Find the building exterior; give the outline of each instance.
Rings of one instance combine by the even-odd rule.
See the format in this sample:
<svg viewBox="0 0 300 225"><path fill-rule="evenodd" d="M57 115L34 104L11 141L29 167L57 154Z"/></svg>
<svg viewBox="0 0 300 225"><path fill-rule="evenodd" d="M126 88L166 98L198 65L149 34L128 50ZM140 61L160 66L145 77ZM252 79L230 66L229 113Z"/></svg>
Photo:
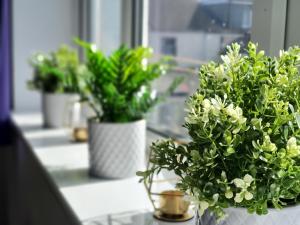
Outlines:
<svg viewBox="0 0 300 225"><path fill-rule="evenodd" d="M174 0L153 0L150 5L150 28L149 37L150 45L154 48L156 52L163 54L171 55L202 60L202 61L217 60L220 54L228 44L237 41L245 45L249 41L252 18L252 0L237 1L229 0L218 0L208 1L190 0L186 1Z"/></svg>

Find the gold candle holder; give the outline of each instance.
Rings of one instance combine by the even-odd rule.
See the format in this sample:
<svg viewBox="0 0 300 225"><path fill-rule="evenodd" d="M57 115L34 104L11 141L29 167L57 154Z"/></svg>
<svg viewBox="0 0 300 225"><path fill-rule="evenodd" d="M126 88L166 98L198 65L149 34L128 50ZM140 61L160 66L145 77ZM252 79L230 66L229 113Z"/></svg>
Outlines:
<svg viewBox="0 0 300 225"><path fill-rule="evenodd" d="M161 183L165 182L178 181L178 178L164 179L154 179L154 174L152 174L144 180L144 185L147 191L148 196L153 206L154 210L154 216L156 219L171 222L183 222L192 219L194 216L194 212L190 208L190 202L185 198L186 194L179 190L173 189L175 190L166 190L156 193L152 192L153 184L156 183ZM151 169L153 165L148 161L147 170ZM150 150L149 159L152 153ZM154 196L158 196L158 202L156 197Z"/></svg>
<svg viewBox="0 0 300 225"><path fill-rule="evenodd" d="M73 136L72 134L74 141L79 142L86 142L88 139L88 133L87 128L73 128Z"/></svg>
<svg viewBox="0 0 300 225"><path fill-rule="evenodd" d="M94 116L94 114L87 102L81 101L70 101L66 106L64 118L64 121L65 127L68 131L69 136L71 141L78 142L86 142L88 139L88 133L87 122L88 118L90 118Z"/></svg>
<svg viewBox="0 0 300 225"><path fill-rule="evenodd" d="M155 207L154 216L156 219L171 222L182 222L187 221L193 218L194 217L194 213L189 211L190 203L190 202L185 199L185 194L182 192L178 190L167 190L158 194L154 193L150 194L153 195L159 195L159 203L158 207Z"/></svg>
<svg viewBox="0 0 300 225"><path fill-rule="evenodd" d="M176 216L180 217L187 213L189 208L190 202L185 200L183 192L176 190L169 190L161 192L159 200L159 210L163 215L172 217Z"/></svg>

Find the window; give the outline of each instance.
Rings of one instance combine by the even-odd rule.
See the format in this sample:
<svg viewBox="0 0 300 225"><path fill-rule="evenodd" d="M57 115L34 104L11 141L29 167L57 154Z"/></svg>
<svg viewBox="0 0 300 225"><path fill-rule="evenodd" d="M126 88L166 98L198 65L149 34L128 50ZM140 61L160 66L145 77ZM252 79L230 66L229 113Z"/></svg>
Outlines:
<svg viewBox="0 0 300 225"><path fill-rule="evenodd" d="M156 52L164 53L165 50L170 50L175 44L177 52L177 56L186 57L207 61L217 59L220 53L224 52L224 48L229 44L237 41L245 45L249 41L252 22L252 6L253 0L184 0L150 0L149 5L149 44L154 48ZM162 47L159 46L160 44L158 40L162 40Z"/></svg>
<svg viewBox="0 0 300 225"><path fill-rule="evenodd" d="M172 56L174 60L174 66L167 76L163 77L162 80L156 83L158 90L165 88L168 83L176 76L184 76L185 80L172 97L165 103L159 106L151 115L149 121L149 125L156 129L167 132L173 132L182 134L184 130L181 125L184 121L185 114L184 109L185 99L197 89L198 83L197 71L202 64L212 60L219 60L221 54L226 51L226 46L234 42L239 42L243 47L250 41L250 32L252 25L252 8L253 0L151 0L149 3L149 29L148 34L149 44L154 50L157 57L162 57L165 55Z"/></svg>

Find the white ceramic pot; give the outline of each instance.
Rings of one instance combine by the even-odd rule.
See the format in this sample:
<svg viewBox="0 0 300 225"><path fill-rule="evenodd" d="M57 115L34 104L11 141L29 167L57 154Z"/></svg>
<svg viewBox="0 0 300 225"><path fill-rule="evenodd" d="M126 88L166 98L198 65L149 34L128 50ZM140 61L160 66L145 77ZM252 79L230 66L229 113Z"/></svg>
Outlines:
<svg viewBox="0 0 300 225"><path fill-rule="evenodd" d="M272 209L268 209L268 214L266 215L249 214L246 209L242 208L230 208L224 210L228 216L223 220L217 223L215 217L213 216L207 211L204 214L200 219L199 217L195 220L197 221L196 225L300 225L300 205L292 206L281 209L283 210Z"/></svg>
<svg viewBox="0 0 300 225"><path fill-rule="evenodd" d="M43 93L42 96L42 107L43 121L44 127L53 128L58 128L63 127L65 122L67 111L67 107L69 103L81 100L78 94L53 93Z"/></svg>
<svg viewBox="0 0 300 225"><path fill-rule="evenodd" d="M125 123L99 123L92 121L89 122L89 141L90 163L90 174L94 176L108 178L123 178L135 176L136 172L144 167L145 160L146 130L146 120L140 120L135 122Z"/></svg>

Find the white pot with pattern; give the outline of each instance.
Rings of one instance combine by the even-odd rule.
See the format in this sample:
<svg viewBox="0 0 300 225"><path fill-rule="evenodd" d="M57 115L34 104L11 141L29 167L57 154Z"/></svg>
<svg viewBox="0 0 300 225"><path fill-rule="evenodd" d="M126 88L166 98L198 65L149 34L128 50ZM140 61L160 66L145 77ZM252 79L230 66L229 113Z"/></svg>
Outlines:
<svg viewBox="0 0 300 225"><path fill-rule="evenodd" d="M247 209L241 208L232 208L225 209L227 216L224 220L221 220L218 224L215 217L207 210L202 217L197 216L196 221L197 221L196 225L300 225L300 205L296 206L292 206L281 209L283 210L272 209L268 209L268 214L266 215L248 214Z"/></svg>
<svg viewBox="0 0 300 225"><path fill-rule="evenodd" d="M106 178L123 178L135 176L136 172L137 171L144 168L145 160L146 132L146 121L142 120L126 123L98 123L90 119L89 124L89 142L90 174L94 176Z"/></svg>
<svg viewBox="0 0 300 225"><path fill-rule="evenodd" d="M61 93L43 93L42 96L42 107L43 123L44 127L51 128L60 128L64 126L64 124L66 117L66 111L69 103L72 102L79 101L81 97L77 94Z"/></svg>

